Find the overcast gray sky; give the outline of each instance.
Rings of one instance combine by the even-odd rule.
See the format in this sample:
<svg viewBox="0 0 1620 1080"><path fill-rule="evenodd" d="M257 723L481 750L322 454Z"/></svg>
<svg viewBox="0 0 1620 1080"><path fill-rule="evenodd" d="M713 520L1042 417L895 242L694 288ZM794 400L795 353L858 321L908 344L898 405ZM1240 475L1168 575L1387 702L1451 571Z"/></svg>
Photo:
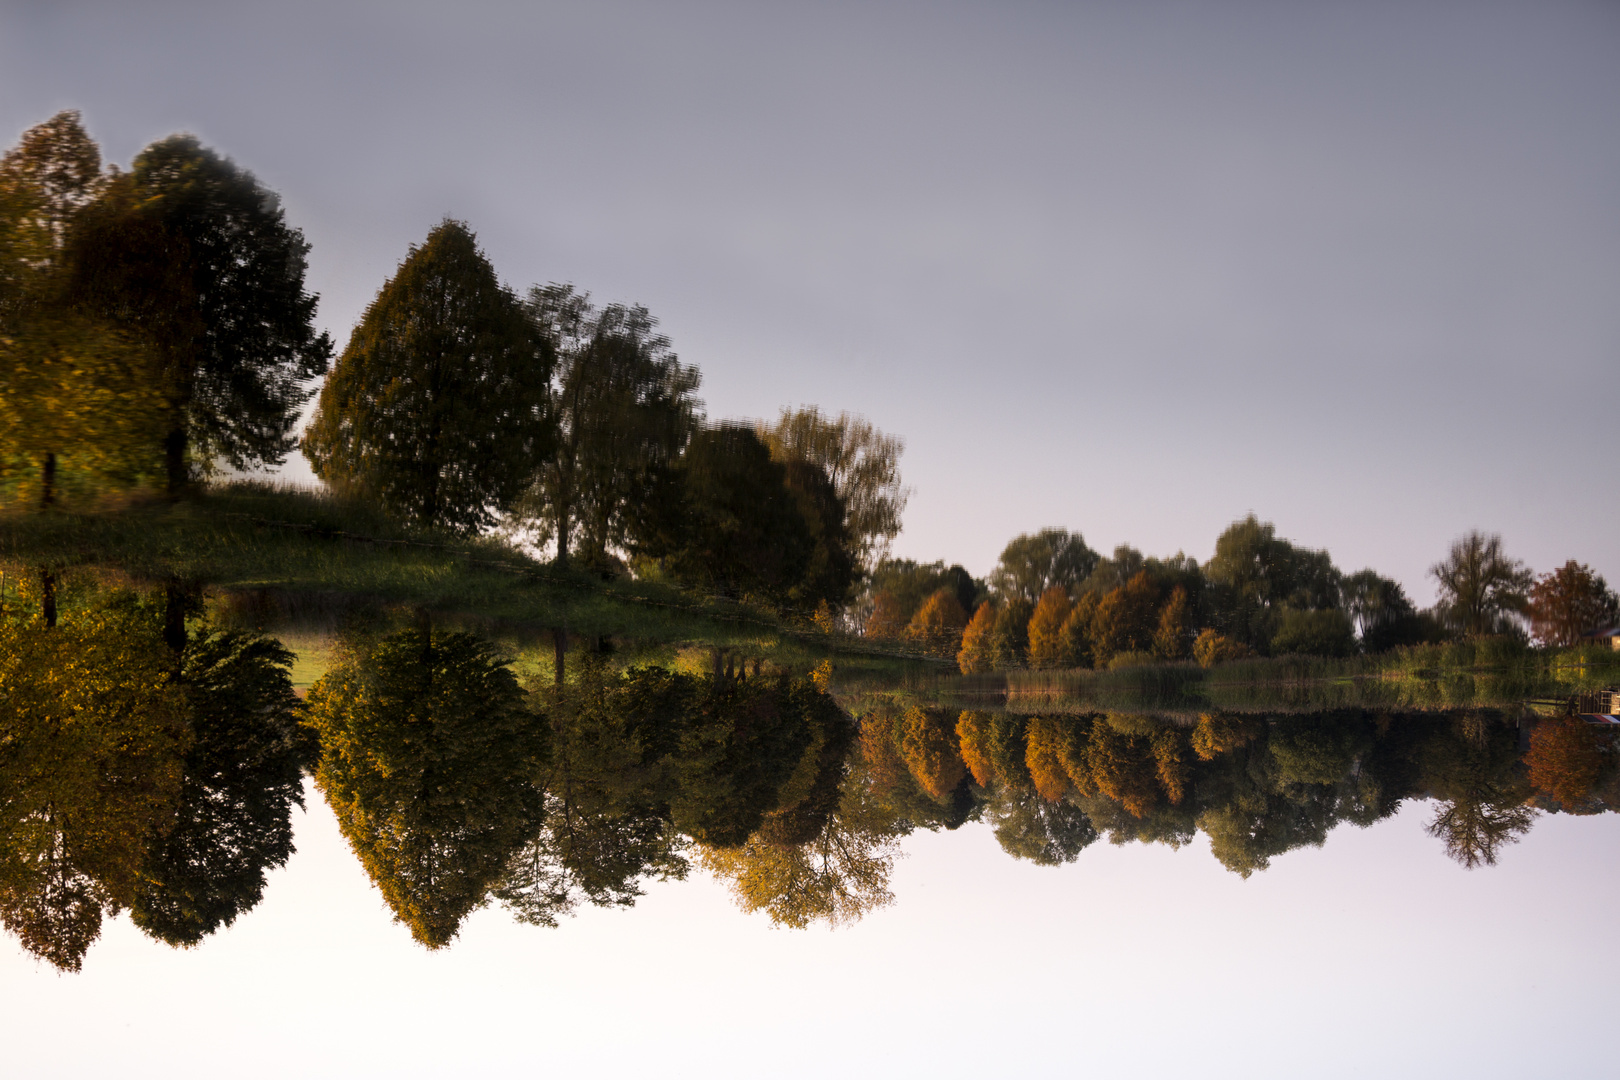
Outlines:
<svg viewBox="0 0 1620 1080"><path fill-rule="evenodd" d="M1614 3L611 4L613 3L0 3L0 136L7 140L61 108L79 108L110 159L125 164L149 140L189 129L275 187L309 240L321 320L339 343L406 249L446 214L467 220L512 286L556 280L652 308L684 359L701 367L710 416L762 416L801 402L860 412L907 440L904 475L916 490L897 553L961 562L982 575L1011 535L1052 523L1081 530L1092 545L1209 556L1221 528L1250 509L1350 571L1372 564L1429 600L1425 569L1467 528L1494 530L1538 571L1575 557L1620 580L1615 444L1620 385L1620 8Z"/></svg>

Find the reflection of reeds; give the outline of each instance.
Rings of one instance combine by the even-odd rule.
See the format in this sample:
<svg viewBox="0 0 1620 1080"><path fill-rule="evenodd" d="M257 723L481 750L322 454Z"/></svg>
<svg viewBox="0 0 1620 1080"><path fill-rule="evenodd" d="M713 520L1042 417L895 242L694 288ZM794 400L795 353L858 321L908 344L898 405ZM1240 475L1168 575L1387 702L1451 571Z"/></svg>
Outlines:
<svg viewBox="0 0 1620 1080"><path fill-rule="evenodd" d="M1340 709L1436 711L1483 707L1516 709L1535 699L1562 700L1620 675L1620 663L1585 655L1581 667L1559 662L1565 654L1536 654L1522 648L1489 650L1476 643L1460 643L1468 647L1435 646L1414 654L1337 659L1297 656L1243 659L1203 669L1189 663L1145 665L1113 670L1012 671L972 676L922 676L907 686L908 699L1025 714L1134 710L1181 718L1211 709L1239 713L1303 713ZM1469 667L1445 666L1464 661Z"/></svg>

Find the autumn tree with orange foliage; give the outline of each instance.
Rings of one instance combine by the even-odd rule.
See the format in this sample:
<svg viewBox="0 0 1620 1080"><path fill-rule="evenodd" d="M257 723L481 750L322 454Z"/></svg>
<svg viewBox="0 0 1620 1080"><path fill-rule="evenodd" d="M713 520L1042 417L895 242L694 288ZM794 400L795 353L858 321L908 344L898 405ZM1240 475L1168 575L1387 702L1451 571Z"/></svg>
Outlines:
<svg viewBox="0 0 1620 1080"><path fill-rule="evenodd" d="M954 656L960 651L963 632L968 623L968 617L953 588L943 587L936 591L924 602L905 630L905 636L930 654L948 658Z"/></svg>
<svg viewBox="0 0 1620 1080"><path fill-rule="evenodd" d="M1104 667L1115 655L1125 652L1147 651L1152 648L1157 627L1159 591L1145 570L1134 575L1125 585L1111 591L1100 600L1093 621L1092 635L1093 659L1098 668Z"/></svg>
<svg viewBox="0 0 1620 1080"><path fill-rule="evenodd" d="M1061 801L1073 785L1069 767L1080 758L1076 728L1066 717L1038 716L1030 719L1026 728L1026 764L1037 792L1049 802Z"/></svg>
<svg viewBox="0 0 1620 1080"><path fill-rule="evenodd" d="M1085 750L1087 772L1102 794L1122 804L1128 813L1137 818L1145 817L1159 803L1161 796L1159 775L1160 769L1151 739L1121 731L1113 719L1093 724Z"/></svg>
<svg viewBox="0 0 1620 1080"><path fill-rule="evenodd" d="M1568 807L1584 802L1598 782L1604 766L1604 754L1597 735L1588 724L1575 717L1568 716L1542 722L1532 734L1524 760L1529 769L1529 780L1533 786Z"/></svg>
<svg viewBox="0 0 1620 1080"><path fill-rule="evenodd" d="M998 629L999 608L993 601L985 601L979 607L965 628L958 656L959 669L965 674L984 673L996 670L1006 650Z"/></svg>
<svg viewBox="0 0 1620 1080"><path fill-rule="evenodd" d="M1576 644L1584 634L1612 627L1620 618L1620 602L1601 576L1593 573L1590 568L1570 559L1565 565L1539 578L1530 589L1528 613L1533 635L1545 645L1567 646Z"/></svg>
<svg viewBox="0 0 1620 1080"><path fill-rule="evenodd" d="M991 714L981 711L965 710L960 713L956 728L960 753L975 782L982 787L989 788L997 777L990 749L991 727Z"/></svg>
<svg viewBox="0 0 1620 1080"><path fill-rule="evenodd" d="M1062 630L1073 607L1066 592L1062 587L1054 586L1047 589L1041 596L1028 625L1030 667L1039 670L1049 670L1073 667L1075 663Z"/></svg>
<svg viewBox="0 0 1620 1080"><path fill-rule="evenodd" d="M864 624L864 635L869 638L894 639L900 638L904 633L908 622L903 605L892 593L885 590L878 593L874 600L874 605Z"/></svg>
<svg viewBox="0 0 1620 1080"><path fill-rule="evenodd" d="M967 775L953 726L944 713L912 706L902 717L900 725L900 745L901 755L911 774L930 797L941 803L947 802Z"/></svg>

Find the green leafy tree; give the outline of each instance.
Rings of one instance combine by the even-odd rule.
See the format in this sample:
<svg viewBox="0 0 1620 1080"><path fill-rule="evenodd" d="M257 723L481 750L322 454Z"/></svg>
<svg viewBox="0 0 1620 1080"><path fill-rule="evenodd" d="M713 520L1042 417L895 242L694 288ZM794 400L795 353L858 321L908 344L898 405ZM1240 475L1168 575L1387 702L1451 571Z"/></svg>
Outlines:
<svg viewBox="0 0 1620 1080"><path fill-rule="evenodd" d="M305 384L325 373L332 354L330 339L313 328L317 298L304 290L308 245L300 231L287 224L278 198L249 173L187 135L175 135L151 145L135 158L130 175L108 185L74 233L74 298L86 308L150 343L158 369L154 381L165 403L164 461L170 493L179 492L195 469L207 470L219 459L236 468L279 464L298 441L292 432L301 407L312 393Z"/></svg>
<svg viewBox="0 0 1620 1080"><path fill-rule="evenodd" d="M576 552L589 567L606 567L611 548L624 546L632 508L676 459L701 422L701 403L694 396L701 379L696 367L681 365L666 336L655 333L656 322L645 307L611 304L597 311L587 295L569 285L555 284L532 288L523 307L556 358L555 414L558 434L550 450L541 457L530 491L520 506L521 515L540 524L542 536L556 542L558 559L565 564Z"/></svg>
<svg viewBox="0 0 1620 1080"><path fill-rule="evenodd" d="M826 474L845 509L844 528L857 569L870 572L881 560L901 528L901 518L911 490L903 486L897 464L905 445L900 438L883 433L864 418L842 411L836 418L824 416L815 406L783 410L775 425L760 425L760 432L774 459L784 463L803 462Z"/></svg>
<svg viewBox="0 0 1620 1080"><path fill-rule="evenodd" d="M552 691L550 705L552 728L550 761L545 776L545 817L542 829L514 858L494 894L521 922L551 926L582 901L598 906L629 907L641 896L646 879L683 879L688 868L670 822L672 759L682 731L695 722L704 692L701 679L648 666L611 676L599 656L587 653L576 680Z"/></svg>
<svg viewBox="0 0 1620 1080"><path fill-rule="evenodd" d="M1033 534L1022 534L1008 543L989 579L990 588L1005 602L1022 602L1032 609L1046 590L1055 586L1072 595L1098 564L1098 555L1086 546L1080 534L1057 528L1047 528Z"/></svg>
<svg viewBox="0 0 1620 1080"><path fill-rule="evenodd" d="M1533 575L1521 562L1510 558L1504 553L1500 536L1473 531L1456 541L1445 559L1431 567L1430 572L1439 585L1441 594L1435 610L1442 624L1456 633L1471 636L1509 632L1517 627L1517 617L1525 612Z"/></svg>
<svg viewBox="0 0 1620 1080"><path fill-rule="evenodd" d="M309 721L320 737L321 757L315 779L352 848L397 917L420 943L434 949L450 943L466 915L484 903L518 853L539 828L542 808L538 779L546 746L546 727L525 707L524 696L506 663L489 644L464 633L442 633L416 629L394 634L369 647L355 647L318 682L309 695Z"/></svg>
<svg viewBox="0 0 1620 1080"><path fill-rule="evenodd" d="M1344 610L1352 620L1364 651L1374 653L1435 639L1437 627L1431 616L1420 614L1411 603L1400 584L1367 569L1345 577L1342 586Z"/></svg>
<svg viewBox="0 0 1620 1080"><path fill-rule="evenodd" d="M1275 527L1250 516L1232 525L1217 539L1214 556L1204 568L1215 630L1258 651L1267 650L1284 607L1310 611L1337 608L1340 602L1340 575L1325 552L1299 548L1275 535Z"/></svg>
<svg viewBox="0 0 1620 1080"><path fill-rule="evenodd" d="M659 493L644 504L630 544L639 555L657 560L665 572L678 581L726 596L757 596L782 605L807 599L805 586L815 552L815 537L797 496L787 487L786 468L771 459L768 450L751 429L738 425L725 425L696 433Z"/></svg>
<svg viewBox="0 0 1620 1080"><path fill-rule="evenodd" d="M548 397L553 353L510 290L502 286L466 224L447 219L408 255L365 312L321 392L317 411L305 435L304 451L317 476L335 488L369 497L402 519L465 533L478 531L516 503L551 444L554 432Z"/></svg>
<svg viewBox="0 0 1620 1080"><path fill-rule="evenodd" d="M1277 632L1272 639L1270 650L1274 655L1298 654L1333 657L1345 657L1355 653L1354 627L1349 617L1341 611L1331 609L1315 611L1287 609L1280 613Z"/></svg>
<svg viewBox="0 0 1620 1080"><path fill-rule="evenodd" d="M1097 830L1082 809L1067 802L1049 802L1032 789L1012 784L1002 784L996 788L985 812L998 843L1011 856L1045 866L1056 866L1074 862L1082 851L1097 839Z"/></svg>
<svg viewBox="0 0 1620 1080"><path fill-rule="evenodd" d="M721 849L742 846L762 825L767 814L780 808L783 789L813 742L817 718L837 708L825 694L805 680L779 679L719 680L712 683L692 722L684 729L674 761L675 786L671 802L671 818L676 828L700 843Z"/></svg>

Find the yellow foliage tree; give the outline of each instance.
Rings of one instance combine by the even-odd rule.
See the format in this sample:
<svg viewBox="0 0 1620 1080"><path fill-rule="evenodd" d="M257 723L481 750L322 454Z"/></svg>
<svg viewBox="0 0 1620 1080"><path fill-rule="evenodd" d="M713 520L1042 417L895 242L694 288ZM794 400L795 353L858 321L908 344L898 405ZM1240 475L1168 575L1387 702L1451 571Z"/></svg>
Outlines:
<svg viewBox="0 0 1620 1080"><path fill-rule="evenodd" d="M909 771L928 795L940 803L948 801L967 773L952 725L943 713L914 706L906 711L901 721L901 752Z"/></svg>
<svg viewBox="0 0 1620 1080"><path fill-rule="evenodd" d="M726 882L739 907L746 912L764 911L775 924L800 929L820 920L834 926L855 922L869 912L893 902L888 884L894 863L899 854L899 831L869 790L859 784L846 786L841 804L814 840L800 845L773 844L756 835L740 848L697 847L698 858L705 869Z"/></svg>
<svg viewBox="0 0 1620 1080"><path fill-rule="evenodd" d="M1067 794L1072 785L1070 766L1077 757L1073 725L1066 718L1038 716L1030 719L1026 728L1026 764L1037 792L1049 802L1058 802Z"/></svg>
<svg viewBox="0 0 1620 1080"><path fill-rule="evenodd" d="M898 718L888 708L878 707L868 711L860 717L860 748L875 787L882 789L891 788L910 771L898 747L897 728Z"/></svg>
<svg viewBox="0 0 1620 1080"><path fill-rule="evenodd" d="M1100 793L1121 803L1128 813L1137 818L1145 817L1157 804L1161 794L1158 765L1150 739L1122 732L1112 723L1105 721L1092 724L1085 752L1087 771Z"/></svg>
<svg viewBox="0 0 1620 1080"><path fill-rule="evenodd" d="M1170 661L1187 659L1190 645L1191 614L1186 591L1182 586L1176 586L1160 611L1158 627L1153 640L1153 651L1159 659Z"/></svg>
<svg viewBox="0 0 1620 1080"><path fill-rule="evenodd" d="M993 601L986 601L981 604L964 630L961 648L958 654L958 665L964 675L994 671L999 654L999 637L997 633L998 609Z"/></svg>
<svg viewBox="0 0 1620 1080"><path fill-rule="evenodd" d="M181 785L187 733L181 699L171 684L172 657L154 628L129 615L97 613L65 619L59 627L0 623L0 905L0 919L29 951L63 970L76 971L100 930L103 912L115 912L132 901L149 846L170 826Z"/></svg>
<svg viewBox="0 0 1620 1080"><path fill-rule="evenodd" d="M998 776L990 755L991 715L982 711L963 710L957 722L956 730L961 755L976 783L985 788L989 788Z"/></svg>
<svg viewBox="0 0 1620 1080"><path fill-rule="evenodd" d="M1240 659L1253 655L1251 651L1242 643L1222 635L1210 628L1206 628L1198 636L1193 645L1193 656L1201 667L1208 668L1217 663Z"/></svg>
<svg viewBox="0 0 1620 1080"><path fill-rule="evenodd" d="M956 655L960 650L963 633L969 619L953 589L942 587L928 597L907 626L904 636L924 648L929 654L948 658Z"/></svg>
<svg viewBox="0 0 1620 1080"><path fill-rule="evenodd" d="M1188 758L1188 741L1185 735L1176 729L1165 727L1153 735L1152 748L1158 781L1169 802L1174 805L1182 802L1191 779L1191 770Z"/></svg>
<svg viewBox="0 0 1620 1080"><path fill-rule="evenodd" d="M1258 734L1258 725L1252 720L1218 714L1201 714L1192 732L1190 739L1191 748L1200 760L1209 761L1238 749L1253 741Z"/></svg>
<svg viewBox="0 0 1620 1080"><path fill-rule="evenodd" d="M1030 667L1039 670L1051 670L1075 666L1075 660L1063 629L1073 607L1065 590L1053 585L1042 594L1028 625Z"/></svg>

